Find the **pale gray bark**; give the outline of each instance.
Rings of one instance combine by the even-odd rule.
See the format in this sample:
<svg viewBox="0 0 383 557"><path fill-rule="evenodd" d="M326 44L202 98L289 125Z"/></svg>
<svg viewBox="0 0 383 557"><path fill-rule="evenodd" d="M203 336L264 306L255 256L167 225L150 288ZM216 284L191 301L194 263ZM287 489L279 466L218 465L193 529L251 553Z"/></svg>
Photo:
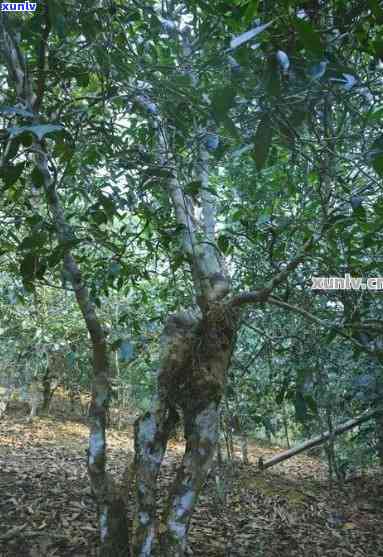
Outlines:
<svg viewBox="0 0 383 557"><path fill-rule="evenodd" d="M324 443L332 436L337 436L373 418L377 416L378 410L363 414L357 418L350 420L339 426L335 427L331 433L328 431L321 435L319 435L299 445L277 455L266 461L259 459L259 468L263 470L301 453Z"/></svg>
<svg viewBox="0 0 383 557"><path fill-rule="evenodd" d="M184 557L187 544L187 535L192 515L199 495L212 464L218 438L217 433L218 409L217 402L213 402L201 411L190 415L187 419L187 424L185 428L186 442L186 448L182 463L177 472L177 476L172 487L168 504L165 510L162 523L166 526L165 532L160 537L163 557Z"/></svg>
<svg viewBox="0 0 383 557"><path fill-rule="evenodd" d="M248 452L248 440L247 436L243 431L240 437L240 442L242 458L242 462L246 465L250 464L249 463Z"/></svg>

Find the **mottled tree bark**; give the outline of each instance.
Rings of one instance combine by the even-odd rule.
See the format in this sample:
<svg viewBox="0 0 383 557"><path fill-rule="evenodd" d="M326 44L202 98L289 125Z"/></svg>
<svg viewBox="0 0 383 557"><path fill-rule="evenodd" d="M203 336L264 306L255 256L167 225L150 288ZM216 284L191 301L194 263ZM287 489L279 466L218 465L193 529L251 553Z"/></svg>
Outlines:
<svg viewBox="0 0 383 557"><path fill-rule="evenodd" d="M229 364L237 321L237 313L227 309L224 304L214 304L202 318L196 320L185 314L171 315L164 329L162 360L158 375L158 390L151 410L136 422L135 433L135 481L137 505L134 524L133 556L150 557L156 549L162 557L182 557L185 553L190 520L200 493L212 464L218 440L218 408L224 389L227 368ZM156 508L156 483L170 433L177 421L180 412L183 416L186 444L184 456L175 478L161 521L157 525Z"/></svg>
<svg viewBox="0 0 383 557"><path fill-rule="evenodd" d="M380 464L383 468L383 411L379 410L375 418L376 436L377 440L376 447L377 454L379 461Z"/></svg>
<svg viewBox="0 0 383 557"><path fill-rule="evenodd" d="M136 505L133 528L133 556L151 557L155 546L157 532L156 501L158 476L166 448L172 423L172 414L168 406L157 396L152 405L152 409L137 420L135 427L135 459L134 463L136 499Z"/></svg>
<svg viewBox="0 0 383 557"><path fill-rule="evenodd" d="M43 397L42 410L44 412L49 412L50 406L54 393L59 385L59 379L52 374L49 366L48 366L43 377L42 382L42 393Z"/></svg>

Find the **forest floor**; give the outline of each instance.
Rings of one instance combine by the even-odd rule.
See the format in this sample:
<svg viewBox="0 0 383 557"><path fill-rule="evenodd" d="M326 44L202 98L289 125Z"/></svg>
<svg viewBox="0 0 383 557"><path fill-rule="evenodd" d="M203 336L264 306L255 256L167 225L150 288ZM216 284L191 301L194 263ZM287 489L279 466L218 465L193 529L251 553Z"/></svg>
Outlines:
<svg viewBox="0 0 383 557"><path fill-rule="evenodd" d="M213 476L209 481L196 510L190 530L190 547L195 557L328 557L383 557L383 480L380 472L359 475L341 486L329 488L324 467L315 459L299 455L261 473L256 466L259 457L267 458L281 452L280 448L265 449L250 443L250 464L246 466L237 461L225 469L225 490L218 490ZM90 493L85 462L88 432L84 419L70 420L65 413L38 418L32 423L28 423L26 416L16 412L0 420L0 557L88 557L97 555L97 529L94 504ZM108 469L116 478L121 477L125 465L132 453L132 427L125 430L109 429L108 434ZM159 496L164 493L182 456L183 445L179 442L171 442L161 477Z"/></svg>

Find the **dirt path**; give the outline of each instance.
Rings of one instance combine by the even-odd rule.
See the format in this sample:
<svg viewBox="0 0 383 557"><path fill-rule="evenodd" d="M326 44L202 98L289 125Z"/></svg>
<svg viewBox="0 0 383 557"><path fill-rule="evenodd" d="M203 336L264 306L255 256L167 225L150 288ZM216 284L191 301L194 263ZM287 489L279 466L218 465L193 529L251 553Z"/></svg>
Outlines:
<svg viewBox="0 0 383 557"><path fill-rule="evenodd" d="M190 545L195 557L291 557L295 556L320 557L383 557L383 481L379 474L360 477L346 483L343 489L329 490L324 477L324 471L316 461L307 457L299 456L262 473L258 472L256 462L260 455L265 459L279 451L251 446L250 451L250 466L238 464L226 470L224 483L217 486L212 476L194 516L190 533ZM84 424L52 418L41 418L30 424L22 417L7 417L0 422L0 557L88 557L96 555L97 535L94 506L89 490L85 462L88 432ZM131 433L112 430L109 434L109 454L108 469L120 478L132 448ZM182 445L172 443L166 459L159 492L164 493L182 453Z"/></svg>

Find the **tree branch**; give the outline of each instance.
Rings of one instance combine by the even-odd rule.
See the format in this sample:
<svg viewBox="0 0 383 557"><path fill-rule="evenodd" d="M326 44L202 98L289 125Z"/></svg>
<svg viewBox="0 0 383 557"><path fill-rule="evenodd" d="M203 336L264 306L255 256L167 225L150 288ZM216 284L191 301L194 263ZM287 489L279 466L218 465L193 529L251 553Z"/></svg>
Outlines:
<svg viewBox="0 0 383 557"><path fill-rule="evenodd" d="M17 96L19 100L24 102L26 108L32 110L35 100L31 85L31 81L28 77L26 63L19 47L19 39L11 29L8 23L8 14L0 13L0 51L3 55L9 74L10 80L14 82Z"/></svg>
<svg viewBox="0 0 383 557"><path fill-rule="evenodd" d="M34 111L38 112L42 104L44 96L46 85L46 56L48 40L51 29L51 27L48 10L49 10L47 2L45 2L44 7L44 22L45 24L43 29L40 43L38 47L38 74L36 90L37 90L36 97L33 107Z"/></svg>
<svg viewBox="0 0 383 557"><path fill-rule="evenodd" d="M304 260L307 254L312 248L314 241L314 237L310 237L305 243L301 254L287 264L285 268L272 278L268 285L258 290L240 294L232 298L227 304L233 307L236 307L248 304L252 304L261 303L267 301L270 295L275 288L284 282L292 271L296 269L299 264Z"/></svg>
<svg viewBox="0 0 383 557"><path fill-rule="evenodd" d="M357 341L353 336L348 334L340 327L334 324L327 322L316 317L316 316L300 307L282 301L276 298L269 296L267 300L268 303L284 308L299 314L317 325L331 330L335 330L339 335L353 343L356 346L365 352L369 354L374 354L374 350L372 350L368 347Z"/></svg>
<svg viewBox="0 0 383 557"><path fill-rule="evenodd" d="M162 168L172 168L166 187L170 200L173 206L177 222L183 227L183 249L190 259L191 263L194 284L197 292L197 300L201 307L210 302L222 299L229 291L229 282L224 273L223 264L215 247L214 228L214 217L215 213L211 197L209 201L209 207L208 212L204 214L204 238L197 240L193 200L185 192L178 177L176 161L169 165L169 149L166 130L161 118L157 105L146 95L141 94L136 97L136 101L150 116L157 133L157 150L160 163ZM207 193L207 161L205 152L203 156L204 171L203 179L205 184L204 200L206 209Z"/></svg>

